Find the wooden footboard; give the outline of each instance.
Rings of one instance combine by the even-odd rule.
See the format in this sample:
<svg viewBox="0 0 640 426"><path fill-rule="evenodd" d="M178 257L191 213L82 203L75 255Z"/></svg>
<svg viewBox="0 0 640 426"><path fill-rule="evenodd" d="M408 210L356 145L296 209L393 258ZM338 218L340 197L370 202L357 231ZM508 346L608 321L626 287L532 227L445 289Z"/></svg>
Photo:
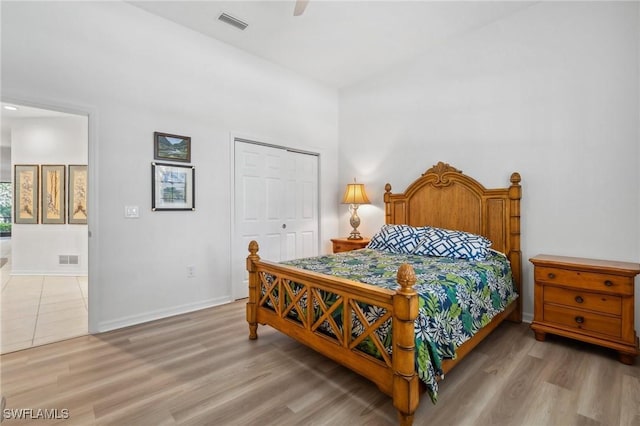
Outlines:
<svg viewBox="0 0 640 426"><path fill-rule="evenodd" d="M402 265L396 276L401 289L393 291L361 283L302 270L284 265L261 260L257 253L259 248L257 242L252 241L249 246L250 254L247 259L247 269L249 273L249 300L247 304L247 319L250 330L249 339L256 339L258 324L269 325L367 378L375 383L380 390L392 397L402 425L411 425L419 400L419 380L415 365L415 345L414 322L418 314L418 296L412 286L417 282L411 265ZM393 325L392 342L392 354L387 352L377 333L378 329L388 326L390 321ZM378 307L383 313L371 323L361 310L364 304ZM366 339L370 339L380 354L379 358L365 352L358 347ZM356 338L351 330L353 322L361 327ZM327 303L327 295L331 295L331 303ZM342 319L336 322L336 316Z"/></svg>

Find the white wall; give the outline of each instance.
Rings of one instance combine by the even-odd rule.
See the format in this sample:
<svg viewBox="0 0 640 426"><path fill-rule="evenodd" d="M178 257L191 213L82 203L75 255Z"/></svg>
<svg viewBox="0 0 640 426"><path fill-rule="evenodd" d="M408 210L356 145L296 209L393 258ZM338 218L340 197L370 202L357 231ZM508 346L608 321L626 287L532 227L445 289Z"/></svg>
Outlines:
<svg viewBox="0 0 640 426"><path fill-rule="evenodd" d="M87 275L88 257L87 225L69 224L12 224L12 274L21 275ZM47 118L15 119L11 121L12 164L47 164L54 165L87 164L88 152L88 125L86 116L70 116L62 118ZM80 258L78 265L59 265L58 255L76 255ZM64 173L69 173L66 167Z"/></svg>
<svg viewBox="0 0 640 426"><path fill-rule="evenodd" d="M91 112L90 163L94 200L89 226L93 236L90 241L89 298L90 331L101 331L230 301L230 202L231 196L230 133L250 135L321 153L321 241L326 241L337 233L336 205L338 186L334 169L337 162L338 123L337 92L233 48L121 2L7 2L2 4L2 96L23 101L68 105ZM152 140L154 130L192 137L192 163L196 168L196 212L151 212L150 164L153 159ZM124 219L124 205L140 205L140 219ZM187 279L186 265L195 265L196 277Z"/></svg>
<svg viewBox="0 0 640 426"><path fill-rule="evenodd" d="M539 253L635 261L640 261L639 202L638 2L541 2L505 20L498 21L430 50L411 62L340 92L340 183L345 184L355 176L366 185L373 205L360 208L363 234L372 234L384 221L382 194L387 181L399 192L437 161L446 161L489 187L508 186L510 173L517 170L522 176L522 247L524 262L524 310L530 320L533 310L532 268L527 259ZM341 235L349 232L347 209L340 213ZM640 331L640 314L636 314L636 329ZM635 305L640 307L640 287Z"/></svg>

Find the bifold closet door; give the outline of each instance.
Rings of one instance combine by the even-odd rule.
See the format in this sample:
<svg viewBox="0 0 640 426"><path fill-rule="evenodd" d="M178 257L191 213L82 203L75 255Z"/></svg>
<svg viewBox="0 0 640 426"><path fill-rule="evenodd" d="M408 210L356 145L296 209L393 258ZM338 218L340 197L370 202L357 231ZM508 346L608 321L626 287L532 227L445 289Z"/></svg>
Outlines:
<svg viewBox="0 0 640 426"><path fill-rule="evenodd" d="M235 171L234 182L235 200L234 217L235 229L232 236L234 240L234 251L232 262L233 297L236 299L248 296L248 286L244 260L248 253L247 248L250 240L257 240L260 246L259 255L265 259L275 262L318 255L318 156L264 145L236 140L234 144Z"/></svg>

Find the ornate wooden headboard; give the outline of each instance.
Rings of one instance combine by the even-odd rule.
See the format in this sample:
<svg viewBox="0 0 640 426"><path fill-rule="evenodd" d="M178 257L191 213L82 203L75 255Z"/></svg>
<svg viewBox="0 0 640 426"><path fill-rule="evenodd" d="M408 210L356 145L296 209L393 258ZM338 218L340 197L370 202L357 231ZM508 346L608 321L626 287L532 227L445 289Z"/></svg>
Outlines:
<svg viewBox="0 0 640 426"><path fill-rule="evenodd" d="M465 175L459 170L447 164L439 162L410 185L403 194L391 194L391 185L387 183L384 196L386 219L386 224L407 224L413 226L431 226L464 231L484 236L492 241L492 248L508 255L511 264L514 281L519 294L522 295L521 286L520 218L521 180L519 173L512 173L510 180L511 184L508 188L488 189L474 179ZM521 317L521 302L518 311L518 318L511 318L519 321Z"/></svg>

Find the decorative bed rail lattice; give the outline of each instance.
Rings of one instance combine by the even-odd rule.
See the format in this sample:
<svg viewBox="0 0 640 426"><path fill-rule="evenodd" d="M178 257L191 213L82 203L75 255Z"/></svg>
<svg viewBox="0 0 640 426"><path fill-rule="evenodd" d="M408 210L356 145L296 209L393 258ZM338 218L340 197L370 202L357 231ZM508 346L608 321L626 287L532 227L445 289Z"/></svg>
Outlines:
<svg viewBox="0 0 640 426"><path fill-rule="evenodd" d="M392 349L391 344L392 310L393 301L391 293L386 302L373 305L342 291L338 293L327 291L310 282L295 282L285 276L260 271L260 295L259 306L273 310L275 315L283 321L288 321L318 336L326 339L345 349L359 352L363 356L371 356L384 363L388 368L392 366L391 357Z"/></svg>

